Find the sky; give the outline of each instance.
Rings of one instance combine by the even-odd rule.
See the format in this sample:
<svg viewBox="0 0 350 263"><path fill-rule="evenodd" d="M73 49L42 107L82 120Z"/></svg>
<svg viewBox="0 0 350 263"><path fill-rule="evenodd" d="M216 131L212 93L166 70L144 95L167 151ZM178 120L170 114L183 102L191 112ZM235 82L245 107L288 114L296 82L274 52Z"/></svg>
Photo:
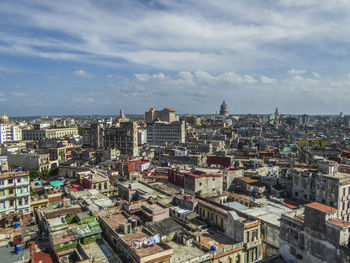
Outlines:
<svg viewBox="0 0 350 263"><path fill-rule="evenodd" d="M127 114L141 114L153 107L158 108L171 107L178 113L209 114L218 112L223 99L228 105L230 114L259 113L273 113L278 106L280 113L303 114L350 114L350 0L219 0L147 0L55 1L40 1L2 0L0 5L0 111L10 116L62 115L77 114L118 114L121 108Z"/></svg>

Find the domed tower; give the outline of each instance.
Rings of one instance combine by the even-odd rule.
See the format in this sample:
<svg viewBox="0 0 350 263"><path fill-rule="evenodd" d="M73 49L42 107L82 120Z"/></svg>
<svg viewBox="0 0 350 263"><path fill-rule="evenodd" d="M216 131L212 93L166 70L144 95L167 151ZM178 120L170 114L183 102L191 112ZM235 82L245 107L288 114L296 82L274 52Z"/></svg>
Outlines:
<svg viewBox="0 0 350 263"><path fill-rule="evenodd" d="M0 120L0 124L7 124L11 121L9 121L9 117L5 115L7 114L3 113L1 119Z"/></svg>
<svg viewBox="0 0 350 263"><path fill-rule="evenodd" d="M228 106L225 102L225 100L224 100L220 108L220 116L227 117L229 116L228 107Z"/></svg>

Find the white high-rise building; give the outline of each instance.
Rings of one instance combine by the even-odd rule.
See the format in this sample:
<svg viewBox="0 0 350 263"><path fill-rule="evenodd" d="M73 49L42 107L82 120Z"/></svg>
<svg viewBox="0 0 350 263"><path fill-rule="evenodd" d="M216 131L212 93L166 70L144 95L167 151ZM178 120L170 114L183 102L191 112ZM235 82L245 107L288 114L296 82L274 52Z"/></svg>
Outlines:
<svg viewBox="0 0 350 263"><path fill-rule="evenodd" d="M22 130L19 126L15 125L7 124L0 124L0 144L5 142L18 141L22 140Z"/></svg>
<svg viewBox="0 0 350 263"><path fill-rule="evenodd" d="M185 122L173 122L171 123L158 121L154 123L147 126L147 143L150 145L165 145L167 144L176 142L177 143L185 143Z"/></svg>

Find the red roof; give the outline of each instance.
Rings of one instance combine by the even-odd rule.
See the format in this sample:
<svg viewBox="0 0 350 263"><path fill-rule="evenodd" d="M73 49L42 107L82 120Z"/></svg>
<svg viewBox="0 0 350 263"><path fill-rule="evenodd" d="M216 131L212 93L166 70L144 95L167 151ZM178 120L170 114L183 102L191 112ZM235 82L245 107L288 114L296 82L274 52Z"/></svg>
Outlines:
<svg viewBox="0 0 350 263"><path fill-rule="evenodd" d="M162 109L165 110L172 112L175 112L175 110L167 107L167 108Z"/></svg>
<svg viewBox="0 0 350 263"><path fill-rule="evenodd" d="M327 213L332 213L337 212L337 209L336 209L332 207L328 206L315 202L308 204L305 206L310 207Z"/></svg>
<svg viewBox="0 0 350 263"><path fill-rule="evenodd" d="M331 220L328 220L327 222L337 226L341 228L346 228L350 226L350 223L347 222L339 219L335 219Z"/></svg>

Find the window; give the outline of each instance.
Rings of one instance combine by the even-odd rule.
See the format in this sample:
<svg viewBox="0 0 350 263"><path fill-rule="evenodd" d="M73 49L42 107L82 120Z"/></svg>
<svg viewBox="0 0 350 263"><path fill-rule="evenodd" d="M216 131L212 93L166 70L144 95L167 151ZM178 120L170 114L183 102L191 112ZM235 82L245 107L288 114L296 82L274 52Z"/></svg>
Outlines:
<svg viewBox="0 0 350 263"><path fill-rule="evenodd" d="M298 192L295 192L295 196L298 196Z"/></svg>
<svg viewBox="0 0 350 263"><path fill-rule="evenodd" d="M9 184L13 184L13 179L9 179L8 182Z"/></svg>
<svg viewBox="0 0 350 263"><path fill-rule="evenodd" d="M11 196L14 192L14 190L13 189L9 189L9 193Z"/></svg>
<svg viewBox="0 0 350 263"><path fill-rule="evenodd" d="M21 206L22 206L23 203L21 199L19 200L18 201L18 205Z"/></svg>
<svg viewBox="0 0 350 263"><path fill-rule="evenodd" d="M295 248L291 246L290 249L290 253L293 255L297 254L296 253L296 249Z"/></svg>
<svg viewBox="0 0 350 263"><path fill-rule="evenodd" d="M14 205L14 200L10 200L9 204L10 202L10 207L13 207Z"/></svg>

